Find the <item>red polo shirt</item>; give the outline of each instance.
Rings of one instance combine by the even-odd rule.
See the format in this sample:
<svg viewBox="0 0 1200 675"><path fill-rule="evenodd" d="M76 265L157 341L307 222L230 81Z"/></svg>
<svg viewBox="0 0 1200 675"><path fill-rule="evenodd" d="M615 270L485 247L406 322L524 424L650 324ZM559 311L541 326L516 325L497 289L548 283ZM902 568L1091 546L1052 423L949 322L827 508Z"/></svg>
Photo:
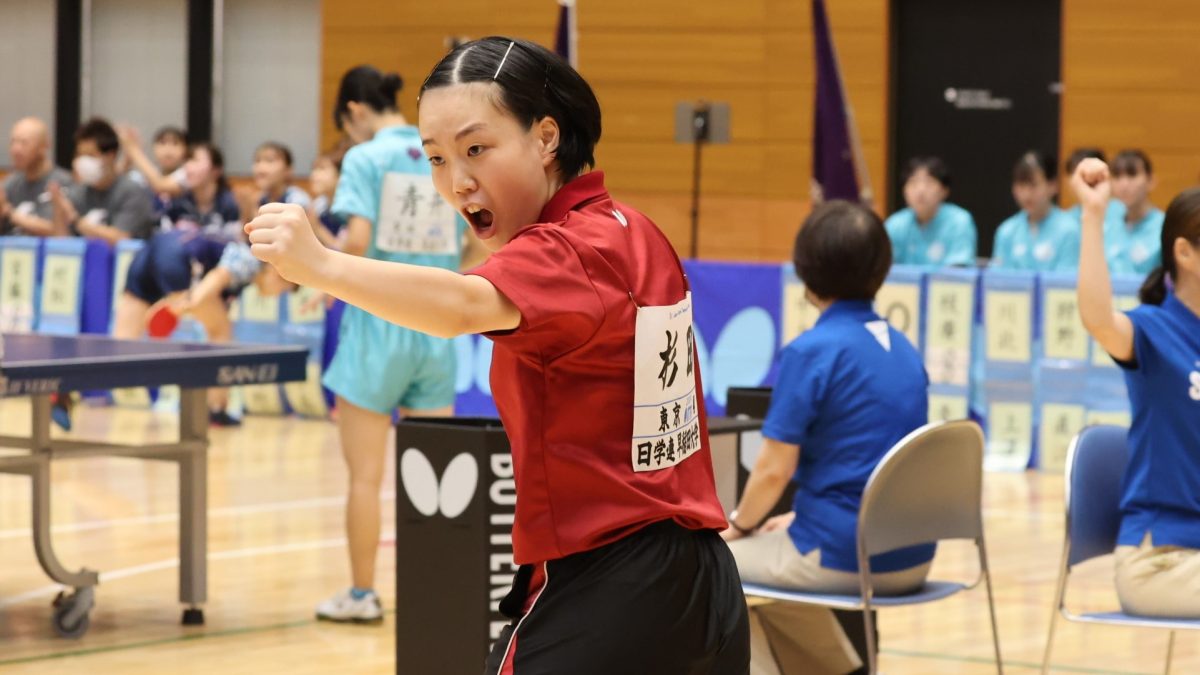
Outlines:
<svg viewBox="0 0 1200 675"><path fill-rule="evenodd" d="M727 523L716 495L702 395L699 408L701 449L675 466L656 471L634 472L631 460L634 396L634 341L637 306L672 306L685 298L687 282L675 252L662 232L644 215L611 199L599 171L580 176L559 190L542 211L539 224L524 229L472 273L487 279L519 308L522 318L516 330L487 336L495 342L491 375L492 392L512 447L517 496L513 534L515 562L525 564L556 559L614 542L649 524L669 518L688 529L724 529ZM699 368L695 370L697 392L702 391Z"/></svg>

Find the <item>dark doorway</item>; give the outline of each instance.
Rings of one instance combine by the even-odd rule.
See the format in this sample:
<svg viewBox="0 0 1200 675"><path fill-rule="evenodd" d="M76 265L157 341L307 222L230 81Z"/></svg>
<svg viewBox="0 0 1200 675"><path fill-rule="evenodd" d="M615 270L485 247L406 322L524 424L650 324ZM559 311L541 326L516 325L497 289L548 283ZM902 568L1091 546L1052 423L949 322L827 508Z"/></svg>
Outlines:
<svg viewBox="0 0 1200 675"><path fill-rule="evenodd" d="M1061 3L1045 0L988 0L968 3L961 0L892 0L893 49L891 163L893 182L888 198L892 210L904 207L900 181L906 161L917 155L940 155L950 166L953 183L950 200L971 211L978 227L979 255L990 256L995 231L1000 222L1018 210L1011 196L1011 168L1022 152L1033 148L1058 155L1060 104Z"/></svg>

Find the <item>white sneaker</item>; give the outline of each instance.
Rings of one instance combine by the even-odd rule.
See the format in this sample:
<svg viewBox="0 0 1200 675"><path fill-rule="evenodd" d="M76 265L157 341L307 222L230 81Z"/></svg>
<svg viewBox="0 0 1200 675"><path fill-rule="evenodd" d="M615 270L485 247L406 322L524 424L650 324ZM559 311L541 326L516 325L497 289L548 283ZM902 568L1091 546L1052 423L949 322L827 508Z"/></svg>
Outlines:
<svg viewBox="0 0 1200 675"><path fill-rule="evenodd" d="M383 619L381 604L377 595L372 591L362 598L357 600L353 598L349 589L348 589L317 605L315 617L319 620L346 623L380 623Z"/></svg>

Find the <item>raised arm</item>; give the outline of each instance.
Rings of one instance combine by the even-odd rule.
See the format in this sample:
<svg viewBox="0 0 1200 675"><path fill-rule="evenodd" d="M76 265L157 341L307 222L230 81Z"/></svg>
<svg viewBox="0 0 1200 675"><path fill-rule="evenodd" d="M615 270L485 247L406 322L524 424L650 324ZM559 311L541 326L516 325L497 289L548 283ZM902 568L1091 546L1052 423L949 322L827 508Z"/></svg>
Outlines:
<svg viewBox="0 0 1200 675"><path fill-rule="evenodd" d="M140 134L131 126L120 126L117 131L123 153L138 171L143 175L152 191L157 194L166 194L172 197L179 197L183 192L183 186L170 176L164 176L142 150Z"/></svg>
<svg viewBox="0 0 1200 675"><path fill-rule="evenodd" d="M466 276L443 269L382 261L351 255L325 248L317 239L301 206L288 204L269 204L259 209L259 215L246 226L253 255L274 266L286 280L323 291L395 324L439 337L452 337L463 334L515 329L522 319L518 308L488 281L478 276Z"/></svg>
<svg viewBox="0 0 1200 675"><path fill-rule="evenodd" d="M1132 361L1134 356L1134 328L1131 320L1124 314L1114 309L1112 286L1104 248L1104 219L1111 191L1111 184L1108 168L1101 160L1090 158L1080 163L1070 181L1081 205L1082 225L1077 291L1077 298L1082 321L1086 329L1106 352L1121 361Z"/></svg>

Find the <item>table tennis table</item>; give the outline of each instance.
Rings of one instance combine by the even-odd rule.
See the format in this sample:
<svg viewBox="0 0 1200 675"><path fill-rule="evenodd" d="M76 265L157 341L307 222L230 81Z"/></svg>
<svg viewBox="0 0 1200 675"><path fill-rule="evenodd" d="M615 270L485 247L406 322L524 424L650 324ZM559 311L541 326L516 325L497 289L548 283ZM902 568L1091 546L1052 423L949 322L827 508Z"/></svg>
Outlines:
<svg viewBox="0 0 1200 675"><path fill-rule="evenodd" d="M179 464L179 542L180 602L184 604L183 623L190 626L204 623L202 604L206 601L208 414L206 388L305 380L308 349L302 346L278 346L118 340L97 336L57 336L38 334L4 334L0 336L0 397L30 397L32 404L30 437L0 435L0 447L19 449L26 453L0 456L0 473L26 475L32 479L32 529L35 551L41 567L52 580L73 588L73 593L61 592L54 602L53 627L63 637L80 637L87 629L99 574L91 570L68 571L57 559L52 546L50 530L50 464L52 460L100 456L109 456L173 462ZM51 438L51 396L58 393L133 387L158 387L167 385L180 386L179 441L141 445L129 445Z"/></svg>

